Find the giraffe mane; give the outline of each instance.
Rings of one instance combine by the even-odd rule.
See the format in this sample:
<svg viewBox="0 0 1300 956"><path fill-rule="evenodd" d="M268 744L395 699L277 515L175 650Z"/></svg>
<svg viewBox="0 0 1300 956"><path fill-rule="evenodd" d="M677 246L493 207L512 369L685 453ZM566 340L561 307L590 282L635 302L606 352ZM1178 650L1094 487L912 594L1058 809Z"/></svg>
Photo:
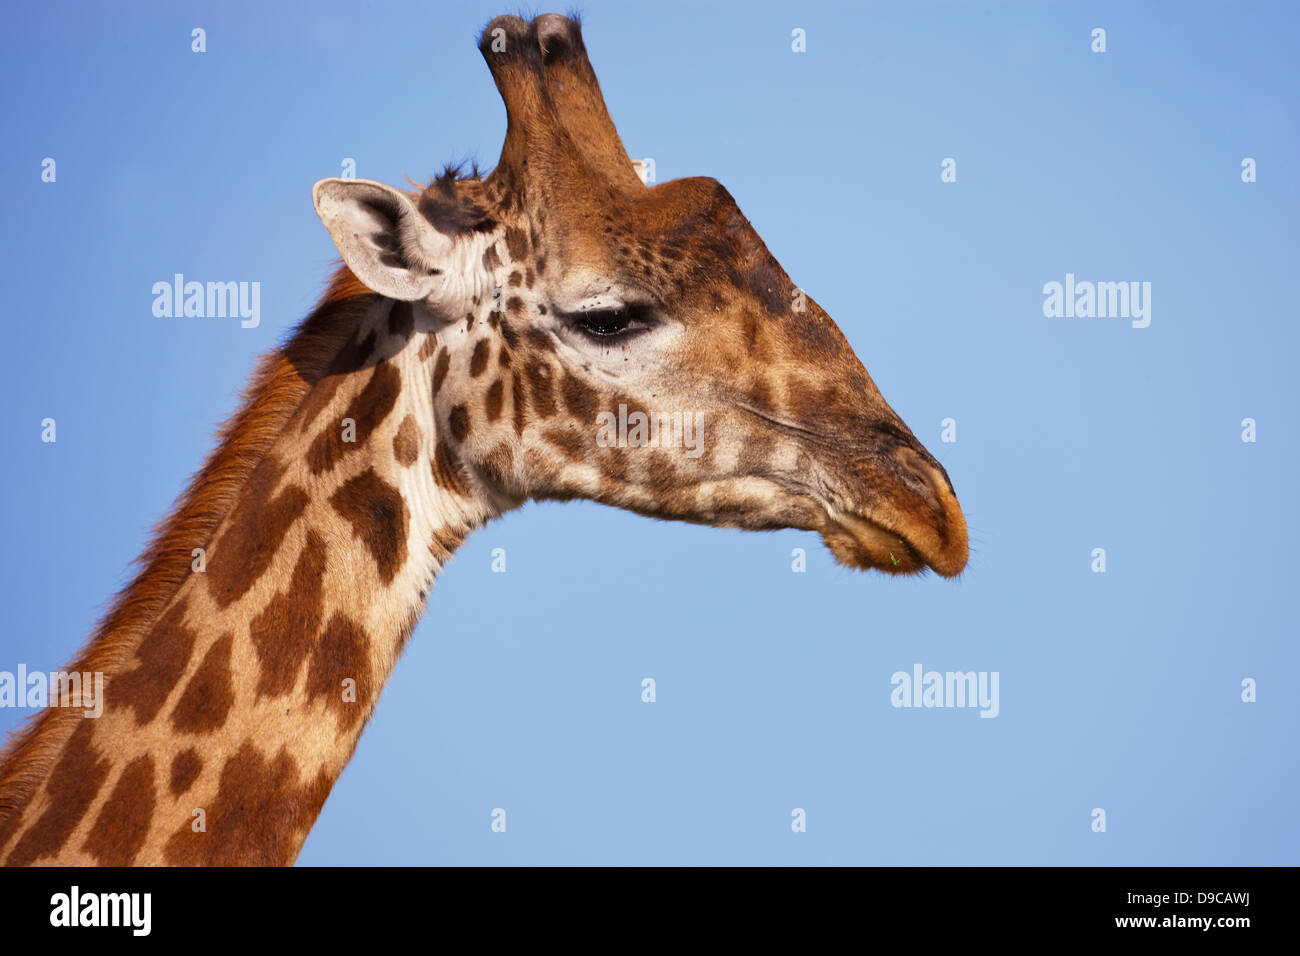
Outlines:
<svg viewBox="0 0 1300 956"><path fill-rule="evenodd" d="M132 564L138 569L133 579L113 598L108 610L68 670L114 674L129 657L191 571L192 548L208 546L220 524L234 506L239 491L314 384L319 380L377 298L345 265L337 268L314 311L295 328L283 343L260 358L236 409L217 430L217 444L168 514L157 523L143 552ZM23 806L47 774L82 716L76 708L45 708L12 734L0 751L0 844L4 843Z"/></svg>

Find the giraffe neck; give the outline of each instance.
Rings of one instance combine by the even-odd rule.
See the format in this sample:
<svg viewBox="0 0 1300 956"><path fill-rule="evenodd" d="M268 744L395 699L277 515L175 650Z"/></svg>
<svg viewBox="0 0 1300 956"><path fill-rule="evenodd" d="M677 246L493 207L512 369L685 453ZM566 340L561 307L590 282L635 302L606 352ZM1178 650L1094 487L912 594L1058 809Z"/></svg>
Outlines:
<svg viewBox="0 0 1300 956"><path fill-rule="evenodd" d="M495 514L436 435L432 379L440 325L418 308L356 293L320 323L321 308L278 357L290 366L258 384L212 459L161 534L151 563L123 597L74 669L103 672L105 705L98 720L69 710L45 711L0 763L0 859L9 864L280 864L292 861L353 750L443 564L471 530ZM253 458L257 463L223 488L224 514L203 524L204 477L227 456ZM148 612L131 617L132 605L151 601ZM166 594L149 575L170 577Z"/></svg>

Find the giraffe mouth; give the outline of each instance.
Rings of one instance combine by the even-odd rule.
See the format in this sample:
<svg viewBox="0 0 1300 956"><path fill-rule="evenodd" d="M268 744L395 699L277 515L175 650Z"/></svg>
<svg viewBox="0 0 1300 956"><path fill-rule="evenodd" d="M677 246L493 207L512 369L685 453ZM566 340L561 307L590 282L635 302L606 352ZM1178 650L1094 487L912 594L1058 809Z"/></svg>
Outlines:
<svg viewBox="0 0 1300 956"><path fill-rule="evenodd" d="M865 516L832 511L830 524L821 531L823 541L839 563L858 570L878 570L889 574L908 575L921 573L933 567L938 573L945 574L944 570L931 564L904 534Z"/></svg>
<svg viewBox="0 0 1300 956"><path fill-rule="evenodd" d="M820 533L838 562L859 570L873 569L896 575L918 574L930 570L943 577L955 577L963 571L969 558L968 531L965 518L945 472L936 464L930 464L905 448L895 452L904 467L891 476L894 492L865 497L872 503L864 507L842 497L827 495L822 497L825 521Z"/></svg>

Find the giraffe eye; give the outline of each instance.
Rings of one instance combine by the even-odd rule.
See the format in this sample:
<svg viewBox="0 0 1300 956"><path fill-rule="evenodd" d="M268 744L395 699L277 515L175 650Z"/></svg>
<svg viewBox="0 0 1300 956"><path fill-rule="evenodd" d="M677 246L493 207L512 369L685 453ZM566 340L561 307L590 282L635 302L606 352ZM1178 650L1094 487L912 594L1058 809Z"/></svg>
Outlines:
<svg viewBox="0 0 1300 956"><path fill-rule="evenodd" d="M584 309L566 317L583 333L593 338L608 340L621 337L647 329L652 323L652 318L647 308L639 306L624 305L614 308L604 308Z"/></svg>
<svg viewBox="0 0 1300 956"><path fill-rule="evenodd" d="M584 312L581 316L581 322L584 329L591 334L599 336L608 336L617 335L627 330L630 319L626 309L608 309Z"/></svg>

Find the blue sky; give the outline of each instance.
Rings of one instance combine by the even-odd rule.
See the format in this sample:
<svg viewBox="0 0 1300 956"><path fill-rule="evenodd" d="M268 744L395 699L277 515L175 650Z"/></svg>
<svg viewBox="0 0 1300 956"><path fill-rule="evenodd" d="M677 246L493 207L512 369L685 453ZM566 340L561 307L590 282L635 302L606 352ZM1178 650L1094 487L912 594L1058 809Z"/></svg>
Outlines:
<svg viewBox="0 0 1300 956"><path fill-rule="evenodd" d="M1118 3L589 3L584 33L611 110L632 156L654 157L658 180L705 174L722 180L791 276L834 316L893 407L948 469L968 517L975 554L962 579L888 579L838 568L813 534L757 534L655 522L591 504L530 505L475 534L450 565L299 863L589 864L1296 864L1299 860L1295 619L1296 323L1297 12L1292 4ZM9 372L2 380L5 622L0 669L62 667L85 639L157 520L199 464L255 361L311 309L337 253L310 206L311 185L355 158L357 175L397 184L466 157L493 164L504 132L504 110L473 42L499 5L320 3L295 11L254 4L23 5L10 11L0 45ZM261 324L153 317L151 286L174 275L261 282ZM1000 712L891 707L891 675L914 667L999 673ZM1043 285L1078 280L1151 282L1151 323L1043 315ZM57 419L57 443L39 441L43 418ZM507 549L508 572L491 573L492 549ZM207 53L190 52L192 28L206 29ZM24 712L2 709L0 731L18 726ZM507 833L490 830L495 807L508 810ZM807 833L791 832L792 809L807 811ZM791 572L793 548L807 550L807 572ZM641 702L643 678L657 681L657 702ZM958 181L941 183L940 162L952 157ZM1257 182L1241 182L1243 158L1256 160ZM41 182L43 158L56 159L57 181ZM1106 53L1090 51L1095 27L1106 29ZM1107 832L1092 832L1093 808L1106 809ZM1243 679L1257 681L1257 702L1241 701ZM806 30L806 53L791 52L793 29ZM1242 442L1242 419L1257 421L1257 441ZM940 441L943 419L956 420L956 442Z"/></svg>

